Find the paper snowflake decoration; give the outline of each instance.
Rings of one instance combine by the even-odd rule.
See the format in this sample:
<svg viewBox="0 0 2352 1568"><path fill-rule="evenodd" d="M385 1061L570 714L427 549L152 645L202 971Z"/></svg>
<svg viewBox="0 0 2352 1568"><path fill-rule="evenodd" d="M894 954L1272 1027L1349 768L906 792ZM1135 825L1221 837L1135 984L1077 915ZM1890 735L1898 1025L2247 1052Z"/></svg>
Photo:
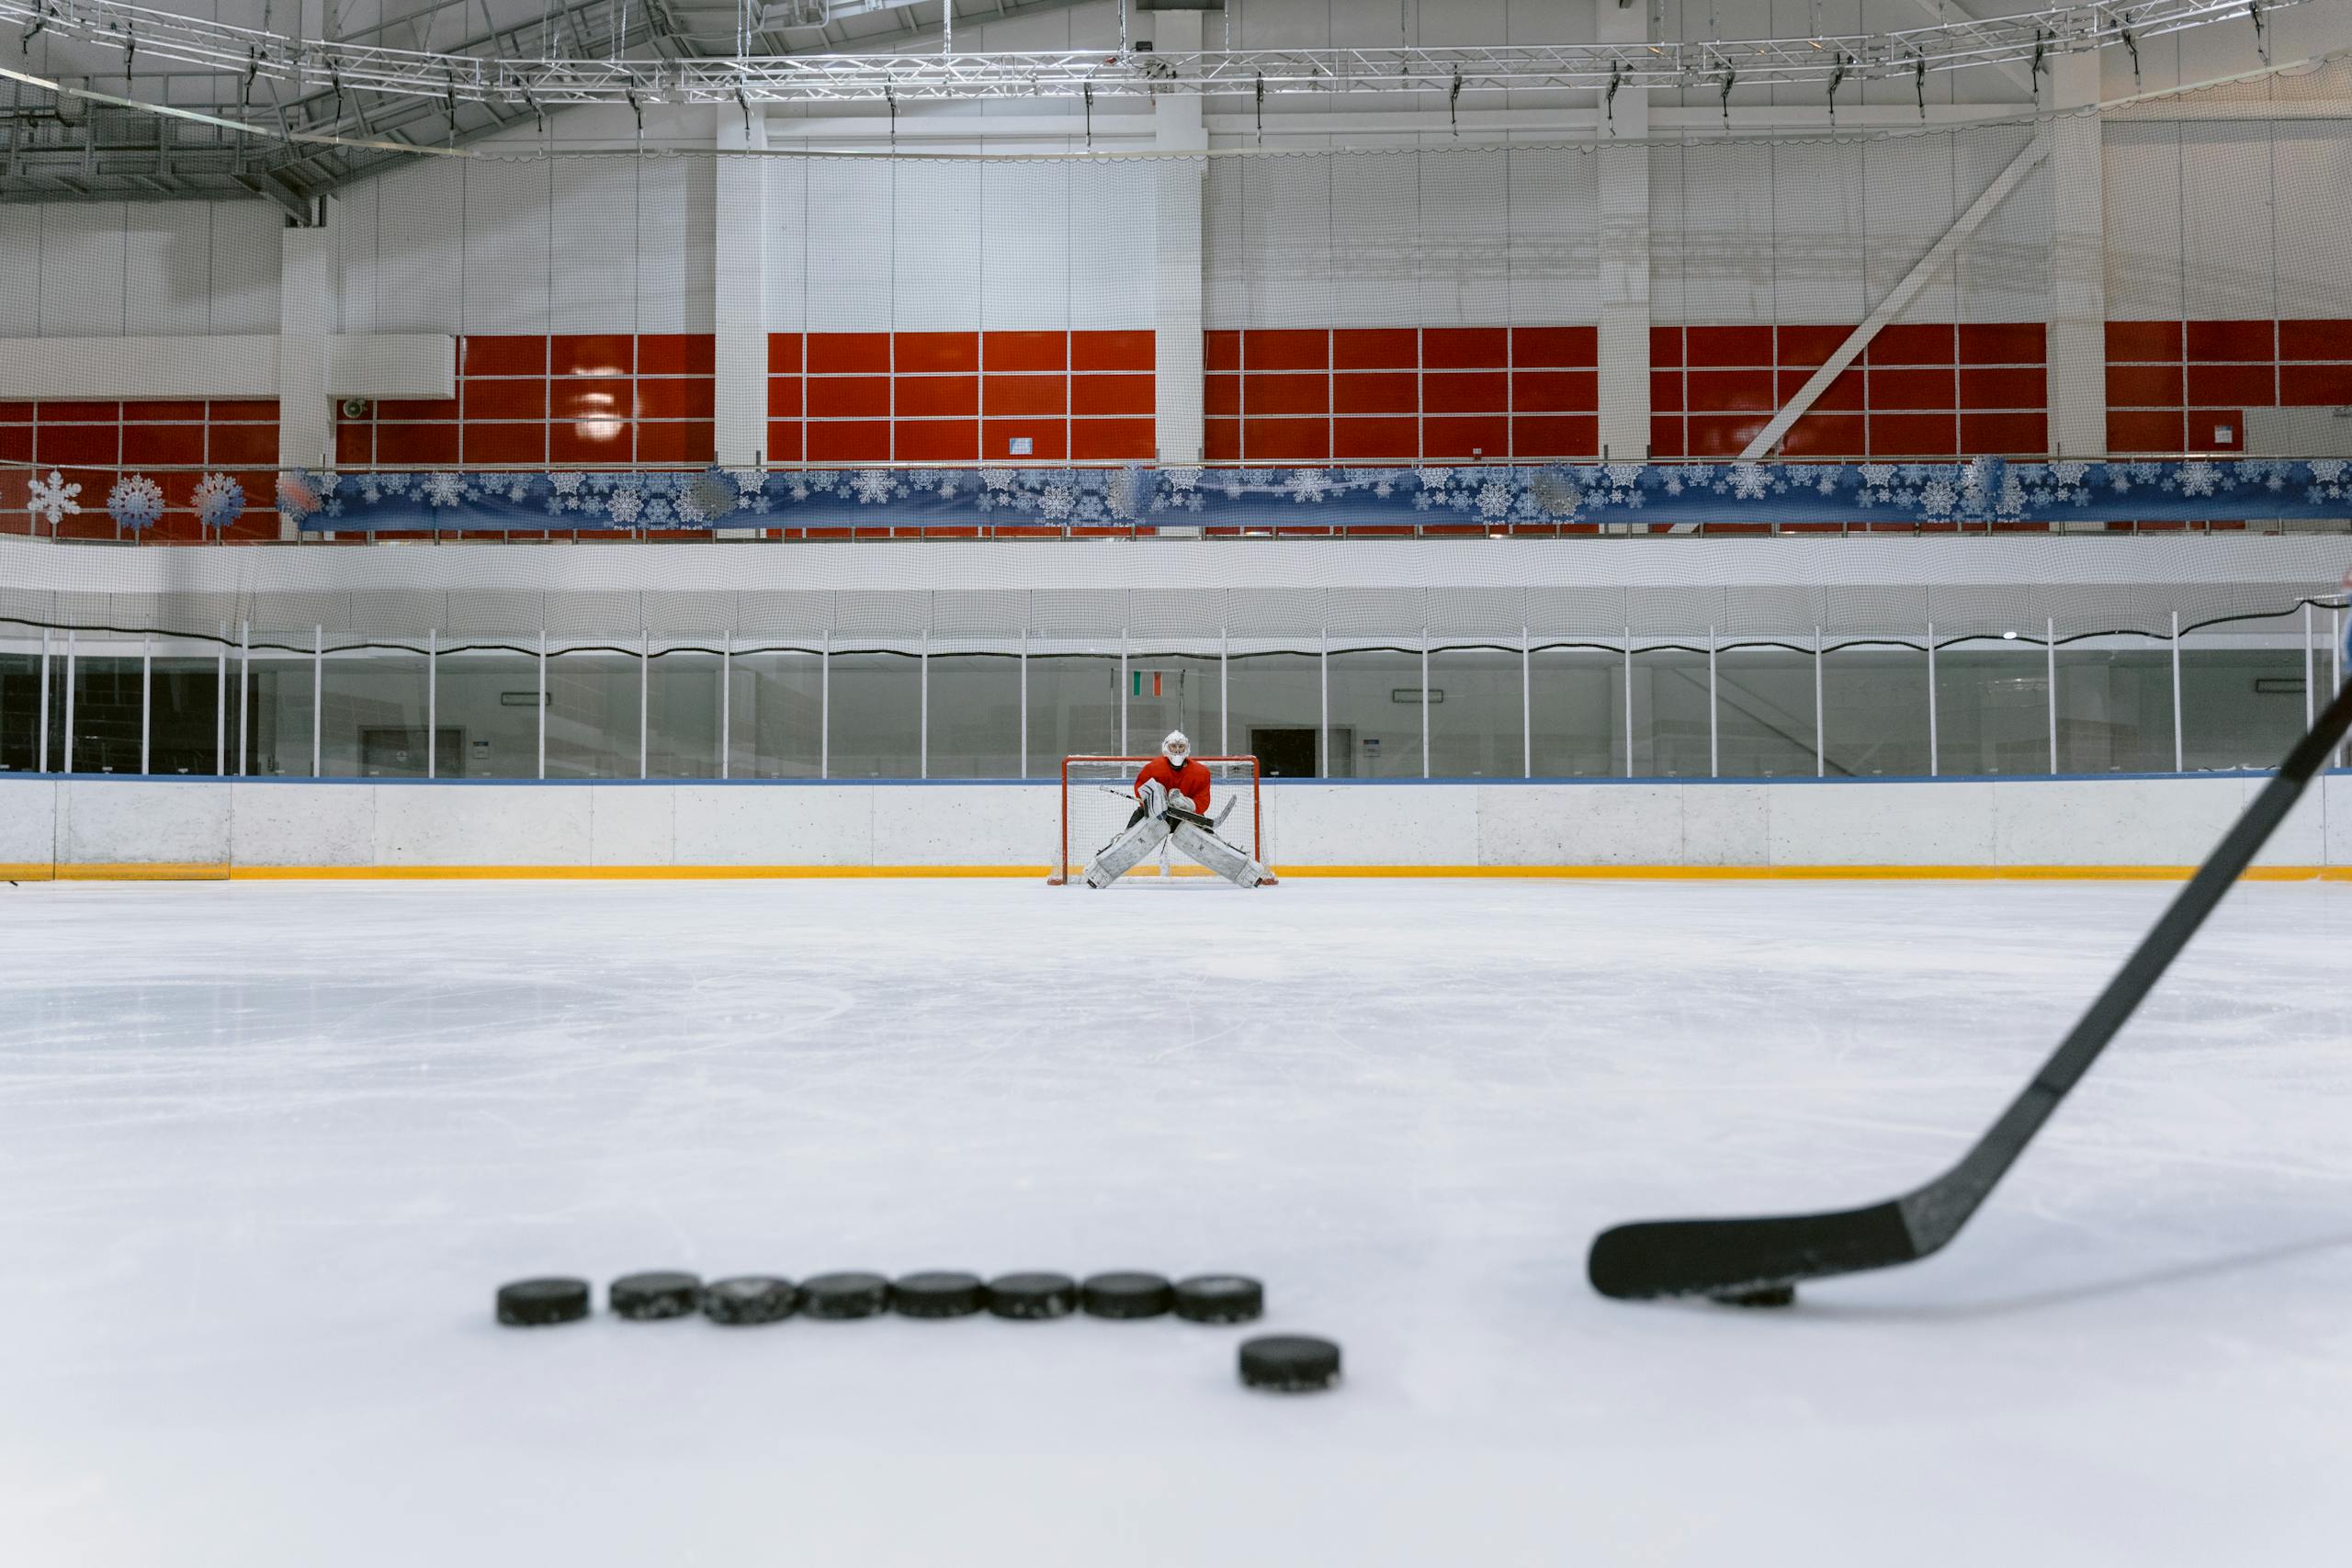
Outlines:
<svg viewBox="0 0 2352 1568"><path fill-rule="evenodd" d="M859 471L855 483L855 494L858 501L865 503L877 503L890 501L893 493L892 477L888 469L867 468Z"/></svg>
<svg viewBox="0 0 2352 1568"><path fill-rule="evenodd" d="M159 520L164 509L164 498L160 484L144 475L131 474L118 481L110 491L106 503L108 513L119 526L135 532L149 528Z"/></svg>
<svg viewBox="0 0 2352 1568"><path fill-rule="evenodd" d="M1315 503L1322 502L1329 491L1327 478L1323 472L1314 469L1299 469L1295 472L1287 490L1295 503Z"/></svg>
<svg viewBox="0 0 2352 1568"><path fill-rule="evenodd" d="M35 475L29 488L28 511L36 516L44 516L54 527L66 514L77 514L83 510L76 499L83 487L78 482L65 483L59 469L52 468L45 480Z"/></svg>
<svg viewBox="0 0 2352 1568"><path fill-rule="evenodd" d="M464 498L464 481L460 476L452 472L439 472L429 475L424 483L424 499L428 504L436 507L448 507L458 505Z"/></svg>
<svg viewBox="0 0 2352 1568"><path fill-rule="evenodd" d="M611 517L616 524L626 525L636 524L645 504L641 496L633 490L619 490L610 497L609 507Z"/></svg>
<svg viewBox="0 0 2352 1568"><path fill-rule="evenodd" d="M224 474L215 473L205 475L195 489L191 501L199 524L209 529L225 529L235 522L245 508L246 498L241 483Z"/></svg>
<svg viewBox="0 0 2352 1568"><path fill-rule="evenodd" d="M569 497L577 494L581 491L583 476L577 471L565 470L551 472L548 476L551 491L558 496Z"/></svg>

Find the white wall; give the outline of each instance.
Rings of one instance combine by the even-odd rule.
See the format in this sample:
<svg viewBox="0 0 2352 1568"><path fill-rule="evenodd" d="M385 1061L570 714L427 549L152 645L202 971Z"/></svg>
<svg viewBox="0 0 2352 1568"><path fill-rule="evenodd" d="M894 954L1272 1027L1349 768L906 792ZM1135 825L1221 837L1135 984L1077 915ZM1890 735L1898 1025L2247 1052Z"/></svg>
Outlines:
<svg viewBox="0 0 2352 1568"><path fill-rule="evenodd" d="M0 205L0 338L115 335L180 336L277 333L283 212L266 201L154 201Z"/></svg>
<svg viewBox="0 0 2352 1568"><path fill-rule="evenodd" d="M0 779L0 874L17 879L140 868L675 867L1045 869L1057 835L1057 791L1053 785L658 784L571 785L73 780ZM1726 784L1347 785L1275 783L1265 787L1266 847L1278 873L1359 867L1749 868L1760 872L1831 867L2186 867L2202 861L2264 781L2228 779ZM2352 774L2335 773L2309 795L2262 859L2268 866L2352 868ZM940 789L954 788L956 812L944 817Z"/></svg>

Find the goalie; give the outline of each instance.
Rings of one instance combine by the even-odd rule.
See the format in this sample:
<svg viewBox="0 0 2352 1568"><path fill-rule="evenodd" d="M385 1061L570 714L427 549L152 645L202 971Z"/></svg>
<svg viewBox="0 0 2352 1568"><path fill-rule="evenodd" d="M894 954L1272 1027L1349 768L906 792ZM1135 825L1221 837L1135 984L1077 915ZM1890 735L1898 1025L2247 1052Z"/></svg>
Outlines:
<svg viewBox="0 0 2352 1568"><path fill-rule="evenodd" d="M1163 740L1161 755L1145 763L1132 786L1138 804L1125 829L1096 855L1084 874L1088 886L1106 888L1165 841L1172 843L1203 866L1241 887L1255 887L1271 876L1270 871L1241 850L1216 835L1223 817L1210 817L1211 774L1207 767L1191 757L1189 740L1181 731L1170 732Z"/></svg>

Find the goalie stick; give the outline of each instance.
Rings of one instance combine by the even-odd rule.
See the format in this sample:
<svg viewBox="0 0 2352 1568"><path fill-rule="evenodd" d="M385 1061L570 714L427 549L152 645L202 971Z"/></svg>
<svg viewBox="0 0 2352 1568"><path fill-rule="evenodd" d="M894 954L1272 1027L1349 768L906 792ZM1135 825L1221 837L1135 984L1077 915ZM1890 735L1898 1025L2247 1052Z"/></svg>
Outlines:
<svg viewBox="0 0 2352 1568"><path fill-rule="evenodd" d="M1926 1185L1897 1198L1860 1209L1802 1215L1640 1222L1613 1226L1594 1239L1588 1259L1589 1280L1602 1295L1618 1298L1702 1295L1742 1305L1787 1305L1799 1281L1904 1264L1934 1254L1952 1239L2095 1061L2266 843L2352 727L2352 683L2346 683L2024 1090L1956 1166Z"/></svg>

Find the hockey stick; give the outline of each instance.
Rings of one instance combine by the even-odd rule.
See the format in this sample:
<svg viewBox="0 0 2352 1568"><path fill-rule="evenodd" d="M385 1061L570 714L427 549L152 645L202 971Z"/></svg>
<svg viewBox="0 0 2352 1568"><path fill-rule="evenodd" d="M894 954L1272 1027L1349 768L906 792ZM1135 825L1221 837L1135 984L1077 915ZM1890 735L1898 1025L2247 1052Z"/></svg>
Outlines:
<svg viewBox="0 0 2352 1568"><path fill-rule="evenodd" d="M1860 1209L1804 1215L1633 1223L1613 1227L1596 1237L1588 1258L1589 1279L1600 1294L1619 1298L1701 1295L1747 1306L1790 1303L1798 1281L1912 1262L1939 1251L1959 1232L2068 1092L2075 1087L2256 855L2352 728L2352 682L2347 682L2025 1089L1957 1165L1932 1181L1901 1197Z"/></svg>

